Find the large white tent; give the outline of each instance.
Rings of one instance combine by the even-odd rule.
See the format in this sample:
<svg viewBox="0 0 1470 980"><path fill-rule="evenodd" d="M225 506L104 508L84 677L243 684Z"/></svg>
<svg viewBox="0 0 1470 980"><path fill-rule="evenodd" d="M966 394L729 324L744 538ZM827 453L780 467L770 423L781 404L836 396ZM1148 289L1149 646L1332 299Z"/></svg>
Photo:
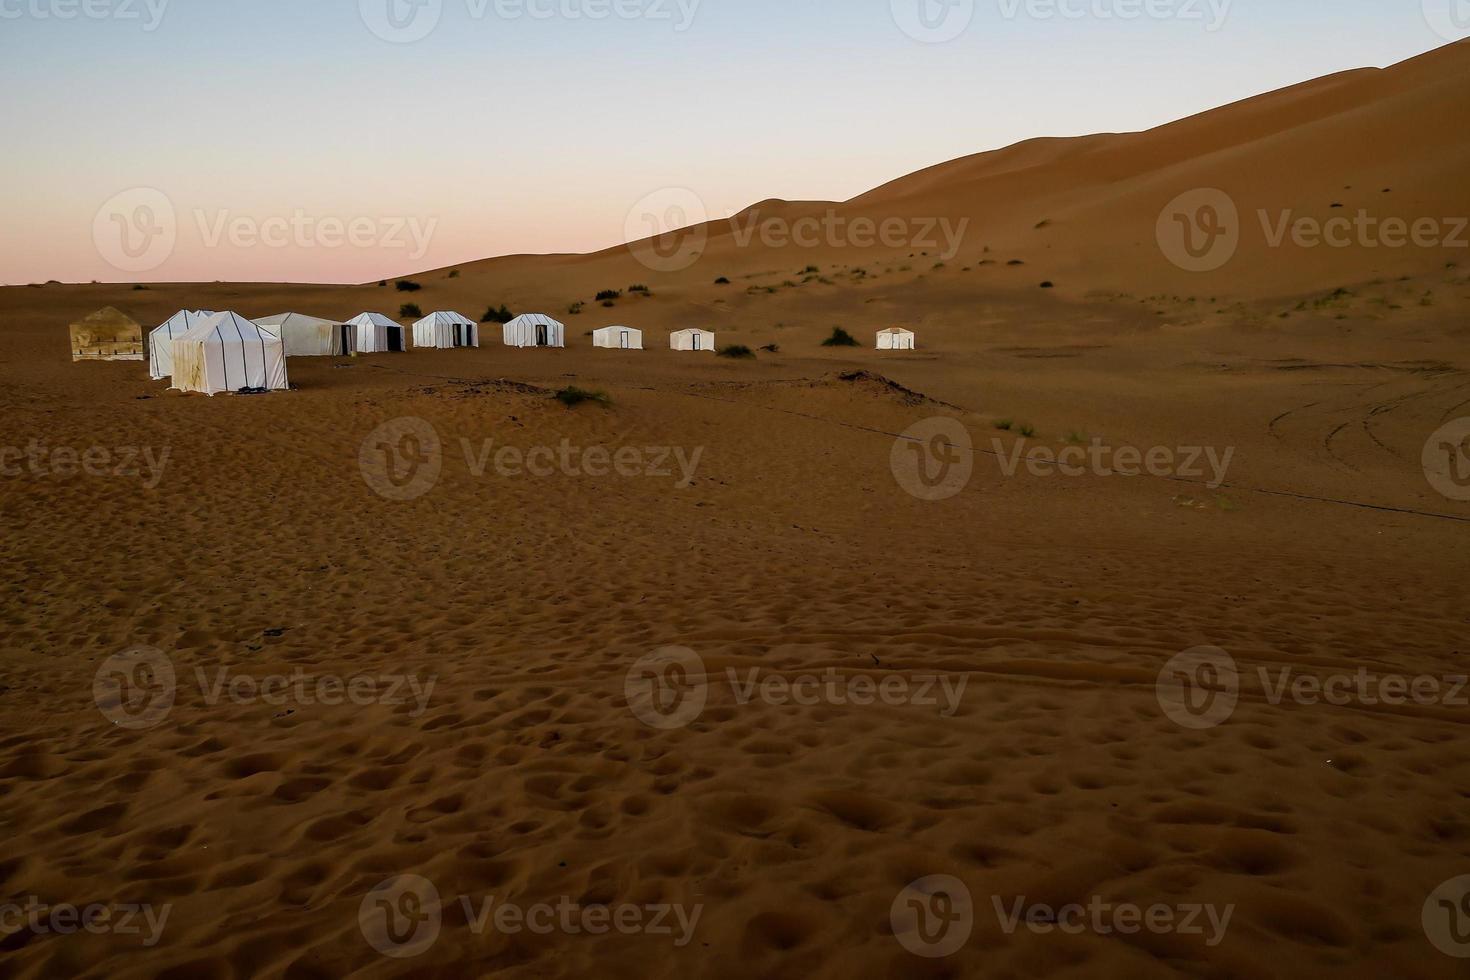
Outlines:
<svg viewBox="0 0 1470 980"><path fill-rule="evenodd" d="M609 326L593 331L594 347L616 349L643 350L643 335L641 330L623 326Z"/></svg>
<svg viewBox="0 0 1470 980"><path fill-rule="evenodd" d="M670 337L671 349L678 351L715 351L715 337L714 332L698 329L687 329L672 333Z"/></svg>
<svg viewBox="0 0 1470 980"><path fill-rule="evenodd" d="M347 322L356 330L356 348L359 353L406 352L408 348L404 328L399 324L380 313L366 312Z"/></svg>
<svg viewBox="0 0 1470 980"><path fill-rule="evenodd" d="M285 313L252 321L281 337L287 356L349 356L355 349L355 330L342 323L296 313Z"/></svg>
<svg viewBox="0 0 1470 980"><path fill-rule="evenodd" d="M478 325L458 313L441 311L430 314L414 324L413 329L414 346L420 348L439 348L480 347Z"/></svg>
<svg viewBox="0 0 1470 980"><path fill-rule="evenodd" d="M193 311L181 310L149 333L149 355L150 375L153 380L162 380L170 377L173 373L172 340L182 336L195 326L214 315L214 311Z"/></svg>
<svg viewBox="0 0 1470 980"><path fill-rule="evenodd" d="M503 339L506 346L523 348L530 347L565 347L565 325L545 314L524 314L503 325Z"/></svg>
<svg viewBox="0 0 1470 980"><path fill-rule="evenodd" d="M278 335L232 312L225 312L212 315L172 342L173 388L210 394L248 389L285 390L288 386L284 346Z"/></svg>
<svg viewBox="0 0 1470 980"><path fill-rule="evenodd" d="M877 337L877 350L916 350L916 336L914 332L900 327L891 327L878 332Z"/></svg>

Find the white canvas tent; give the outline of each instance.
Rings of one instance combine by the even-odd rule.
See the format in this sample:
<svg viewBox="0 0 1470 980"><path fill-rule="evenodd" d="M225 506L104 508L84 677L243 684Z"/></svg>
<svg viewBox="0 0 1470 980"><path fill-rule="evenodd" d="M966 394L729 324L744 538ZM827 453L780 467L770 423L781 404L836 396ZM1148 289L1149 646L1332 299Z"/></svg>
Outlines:
<svg viewBox="0 0 1470 980"><path fill-rule="evenodd" d="M522 348L533 347L565 347L565 325L545 314L524 314L503 325L503 338L505 346Z"/></svg>
<svg viewBox="0 0 1470 980"><path fill-rule="evenodd" d="M433 312L413 325L414 346L421 348L439 348L480 347L478 325L462 315L452 312Z"/></svg>
<svg viewBox="0 0 1470 980"><path fill-rule="evenodd" d="M283 343L286 356L349 356L355 349L355 330L342 323L296 313L286 313L255 320L256 324L278 335Z"/></svg>
<svg viewBox="0 0 1470 980"><path fill-rule="evenodd" d="M916 336L913 331L897 327L893 327L877 332L877 350L916 350Z"/></svg>
<svg viewBox="0 0 1470 980"><path fill-rule="evenodd" d="M672 333L670 337L671 349L678 351L714 351L716 338L713 332L697 329L687 329Z"/></svg>
<svg viewBox="0 0 1470 980"><path fill-rule="evenodd" d="M172 342L173 388L210 394L251 389L285 390L288 386L284 345L276 334L232 312L225 312L212 315Z"/></svg>
<svg viewBox="0 0 1470 980"><path fill-rule="evenodd" d="M624 326L608 326L597 330L593 333L594 347L614 349L643 350L643 336L642 331Z"/></svg>
<svg viewBox="0 0 1470 980"><path fill-rule="evenodd" d="M181 310L149 333L149 355L150 375L153 380L161 380L169 378L173 374L172 345L173 339L180 337L206 319L214 315L214 311L191 311Z"/></svg>
<svg viewBox="0 0 1470 980"><path fill-rule="evenodd" d="M347 323L356 330L356 348L359 353L406 352L408 348L404 327L380 313L365 312Z"/></svg>

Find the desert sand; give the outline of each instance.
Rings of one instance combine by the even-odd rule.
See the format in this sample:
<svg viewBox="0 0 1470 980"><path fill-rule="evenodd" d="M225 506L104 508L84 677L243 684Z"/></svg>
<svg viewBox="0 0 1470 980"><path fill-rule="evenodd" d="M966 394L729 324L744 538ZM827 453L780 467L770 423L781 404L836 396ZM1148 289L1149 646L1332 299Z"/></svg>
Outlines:
<svg viewBox="0 0 1470 980"><path fill-rule="evenodd" d="M1420 463L1429 433L1470 411L1470 256L1464 248L1268 248L1255 233L1222 270L1189 274L1159 253L1154 225L1165 202L1195 187L1223 188L1242 206L1330 217L1335 205L1406 217L1470 214L1470 48L1460 44L1396 67L1327 78L1143 133L1038 141L936 167L840 205L768 202L755 214L971 217L961 250L740 246L726 221L697 234L699 260L680 272L651 272L624 248L589 256L519 256L412 274L424 290L258 284L53 285L0 289L0 444L168 450L161 479L33 474L0 477L4 592L0 688L0 894L59 903L170 903L163 939L14 930L0 942L0 974L17 977L518 976L1452 977L1465 968L1427 940L1420 910L1441 881L1470 871L1464 706L1272 703L1257 671L1450 677L1466 671L1470 506L1433 490ZM130 363L71 364L66 324L110 305L151 326L183 307L343 318L403 302L478 316L488 303L566 320L569 349L509 351L488 324L482 349L289 361L295 391L258 397L178 395ZM451 895L519 903L678 904L703 910L687 945L664 936L477 933ZM1030 901L1233 905L1223 942L1187 935L1005 932L990 904ZM1091 442L1234 450L1227 480L1004 474L1004 454ZM723 677L739 673L969 679L953 715L931 705L741 703ZM701 453L695 476L477 475L460 442L498 446L669 447ZM195 679L229 674L435 678L425 706L210 701ZM894 938L889 908L906 884L931 874L959 877L976 899L974 934L953 956L921 959ZM428 877L445 899L440 939L414 959L384 957L365 940L358 912L374 886L400 873ZM1190 731L1162 712L1154 683L1170 657L1206 644L1242 665L1240 705L1224 725ZM141 732L113 724L94 700L93 677L107 658L140 645L163 651L179 672L178 698L164 722ZM904 492L891 464L897 434L931 417L956 418L974 438L974 474L963 492L933 503ZM624 680L639 658L670 645L695 650L711 676L706 709L683 729L650 728L630 708ZM370 432L403 416L425 420L444 442L442 475L422 498L386 500L364 482L358 455ZM780 345L748 362L668 351L667 331L692 324L716 330L722 344ZM595 351L586 332L616 322L645 329L646 352ZM920 350L879 355L872 334L897 323L918 331ZM570 384L607 393L609 404L562 405L550 396ZM840 324L865 348L818 346ZM596 291L649 286L602 308Z"/></svg>

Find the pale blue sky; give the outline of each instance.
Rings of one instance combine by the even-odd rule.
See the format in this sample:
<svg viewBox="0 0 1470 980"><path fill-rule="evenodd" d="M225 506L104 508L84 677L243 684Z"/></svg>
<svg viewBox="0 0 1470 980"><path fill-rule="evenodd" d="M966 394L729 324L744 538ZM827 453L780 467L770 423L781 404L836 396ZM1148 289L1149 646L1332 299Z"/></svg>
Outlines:
<svg viewBox="0 0 1470 980"><path fill-rule="evenodd" d="M474 0L443 0L438 27L416 43L391 44L370 31L357 0L170 0L153 31L145 0L84 0L137 17L57 19L83 0L0 0L0 81L5 91L10 247L0 251L0 280L249 279L358 280L506 252L587 250L620 242L628 209L643 196L666 186L691 187L718 217L767 197L844 199L924 166L1031 137L1139 129L1333 71L1394 63L1445 43L1414 0L1233 0L1218 31L1181 16L1126 21L1096 17L1144 0L1060 0L1085 16L1047 18L1045 0L977 0L970 27L948 43L922 43L900 29L887 0L701 0L683 32L677 0L518 0L539 10L570 9L580 16L506 17ZM202 229L222 214L255 222L292 214L438 222L422 256L392 242L362 247L210 245ZM178 244L154 270L121 272L95 244L94 217L111 196L138 186L162 190L177 211ZM587 12L617 2L656 16L592 21ZM1211 0L1153 0L1168 11L1210 10Z"/></svg>

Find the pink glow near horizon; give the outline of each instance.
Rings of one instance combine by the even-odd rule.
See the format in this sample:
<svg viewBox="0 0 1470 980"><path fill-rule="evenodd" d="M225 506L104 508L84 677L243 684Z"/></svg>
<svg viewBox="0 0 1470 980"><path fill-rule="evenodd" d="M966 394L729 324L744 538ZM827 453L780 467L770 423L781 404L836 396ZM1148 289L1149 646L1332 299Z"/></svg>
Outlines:
<svg viewBox="0 0 1470 980"><path fill-rule="evenodd" d="M914 0L806 7L765 0L647 4L641 18L598 20L572 0L557 17L469 18L462 0L427 0L438 16L424 36L398 36L359 12L359 0L155 3L97 18L46 15L59 0L41 0L0 21L0 78L15 97L5 109L13 141L6 160L7 233L0 241L0 281L368 281L502 254L589 251L619 244L644 225L639 202L666 188L686 188L700 204L689 220L724 217L765 198L844 200L922 167L1035 136L1139 129L1342 68L1388 64L1444 42L1417 6L1346 0L1320 11L1286 10L1275 0L1232 0L1214 25L1177 16L1134 21L1049 18L1020 9L1012 18L971 4L971 19L938 37L893 11Z"/></svg>

